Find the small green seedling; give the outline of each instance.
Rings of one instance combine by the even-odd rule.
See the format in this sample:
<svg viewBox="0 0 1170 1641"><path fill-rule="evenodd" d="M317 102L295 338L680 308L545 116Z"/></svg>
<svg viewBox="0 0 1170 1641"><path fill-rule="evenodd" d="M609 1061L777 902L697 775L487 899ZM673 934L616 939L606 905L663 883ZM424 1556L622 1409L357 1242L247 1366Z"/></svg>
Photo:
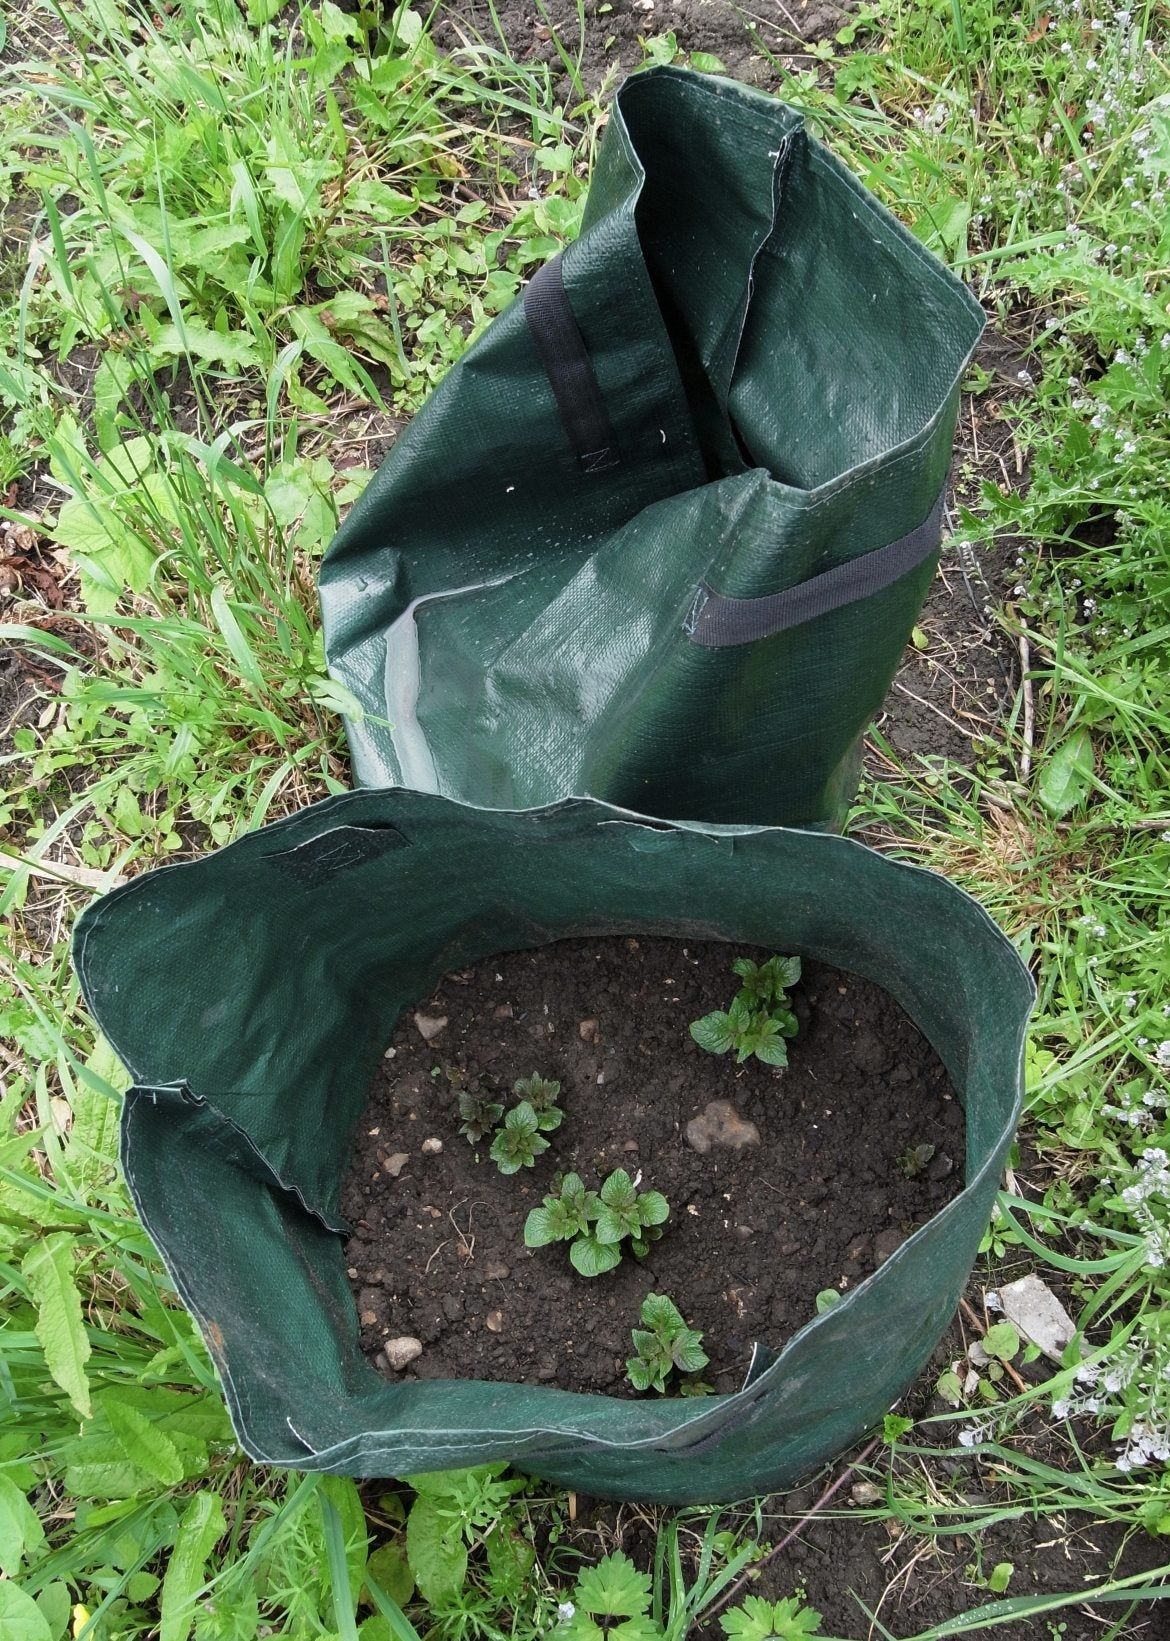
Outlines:
<svg viewBox="0 0 1170 1641"><path fill-rule="evenodd" d="M797 957L773 956L760 965L747 958L734 960L732 969L742 982L737 997L753 1008L788 1008L788 990L799 981L801 974L801 960Z"/></svg>
<svg viewBox="0 0 1170 1641"><path fill-rule="evenodd" d="M513 1092L530 1105L537 1116L540 1130L544 1132L552 1132L559 1127L563 1119L563 1114L556 1104L562 1086L558 1080L546 1079L534 1072L530 1077L517 1079L513 1086Z"/></svg>
<svg viewBox="0 0 1170 1641"><path fill-rule="evenodd" d="M620 1169L612 1172L602 1185L594 1235L598 1243L607 1246L615 1246L628 1236L632 1251L641 1259L648 1253L651 1243L660 1237L669 1215L669 1206L663 1194L653 1190L642 1192L637 1189L639 1181L632 1180L626 1171Z"/></svg>
<svg viewBox="0 0 1170 1641"><path fill-rule="evenodd" d="M671 1372L693 1375L707 1365L709 1358L702 1348L702 1333L688 1327L676 1305L668 1296L651 1293L645 1297L641 1307L642 1328L632 1329L632 1336L636 1354L627 1360L627 1376L634 1389L639 1391L654 1390L664 1395Z"/></svg>
<svg viewBox="0 0 1170 1641"><path fill-rule="evenodd" d="M706 1051L720 1055L734 1049L740 1065L754 1055L760 1062L781 1068L789 1063L785 1039L794 1037L799 1029L797 1018L791 1008L787 988L800 980L801 959L774 956L761 965L747 958L737 959L732 966L742 983L727 1011L715 1011L691 1023L690 1035Z"/></svg>
<svg viewBox="0 0 1170 1641"><path fill-rule="evenodd" d="M529 1102L523 1101L507 1113L503 1124L492 1143L489 1154L504 1175L514 1174L522 1167L532 1167L537 1156L549 1148L549 1143L540 1132L538 1116Z"/></svg>
<svg viewBox="0 0 1170 1641"><path fill-rule="evenodd" d="M458 1095L458 1110L462 1120L459 1131L473 1145L483 1140L498 1124L503 1114L503 1105L486 1097L463 1091Z"/></svg>
<svg viewBox="0 0 1170 1641"><path fill-rule="evenodd" d="M898 1166L908 1179L914 1179L921 1175L934 1158L936 1149L932 1143L924 1143L908 1147L899 1159Z"/></svg>
<svg viewBox="0 0 1170 1641"><path fill-rule="evenodd" d="M661 1235L670 1211L666 1199L659 1191L638 1191L639 1180L632 1180L624 1170L616 1170L606 1179L599 1192L587 1189L577 1173L565 1174L556 1193L545 1197L542 1205L530 1211L525 1224L524 1239L528 1247L541 1247L557 1241L570 1242L570 1261L579 1274L592 1278L614 1269L620 1262L625 1241L637 1257L644 1257L653 1241Z"/></svg>
<svg viewBox="0 0 1170 1641"><path fill-rule="evenodd" d="M544 1197L543 1205L531 1210L525 1223L524 1240L528 1247L542 1247L557 1241L571 1241L576 1237L590 1235L590 1223L596 1219L600 1206L598 1192L587 1190L579 1175L568 1172L560 1183L558 1193Z"/></svg>

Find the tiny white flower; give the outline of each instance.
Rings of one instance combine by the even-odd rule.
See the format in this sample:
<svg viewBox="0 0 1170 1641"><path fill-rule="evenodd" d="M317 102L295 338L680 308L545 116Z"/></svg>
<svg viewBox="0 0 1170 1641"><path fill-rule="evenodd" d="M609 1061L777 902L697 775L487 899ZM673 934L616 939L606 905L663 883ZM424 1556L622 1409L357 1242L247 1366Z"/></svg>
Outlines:
<svg viewBox="0 0 1170 1641"><path fill-rule="evenodd" d="M575 1617L576 1609L574 1603L570 1601L563 1601L558 1605L557 1612L558 1620L564 1623L570 1622Z"/></svg>

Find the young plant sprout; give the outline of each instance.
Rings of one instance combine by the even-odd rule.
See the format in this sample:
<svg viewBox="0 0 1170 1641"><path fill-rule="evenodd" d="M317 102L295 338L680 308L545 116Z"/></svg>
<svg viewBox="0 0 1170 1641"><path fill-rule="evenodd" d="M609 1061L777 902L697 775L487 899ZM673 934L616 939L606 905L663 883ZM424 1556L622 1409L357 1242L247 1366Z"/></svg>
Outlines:
<svg viewBox="0 0 1170 1641"><path fill-rule="evenodd" d="M632 1329L632 1336L636 1354L627 1360L627 1376L634 1389L639 1391L654 1390L665 1395L668 1380L674 1371L693 1376L708 1364L709 1358L702 1348L702 1333L687 1326L678 1308L668 1296L651 1293L645 1297L641 1307L642 1328ZM701 1388L692 1382L688 1387L693 1395Z"/></svg>
<svg viewBox="0 0 1170 1641"><path fill-rule="evenodd" d="M635 1181L623 1170L619 1169L610 1174L601 1187L600 1204L594 1235L602 1245L616 1245L628 1236L632 1250L639 1259L647 1255L651 1243L661 1237L669 1212L669 1206L663 1194L654 1190L639 1192L640 1174Z"/></svg>
<svg viewBox="0 0 1170 1641"><path fill-rule="evenodd" d="M557 1241L572 1241L575 1237L589 1235L590 1222L596 1219L601 1200L595 1191L587 1190L579 1175L568 1172L561 1181L557 1194L546 1196L542 1206L532 1209L525 1222L524 1241L528 1247L542 1247Z"/></svg>
<svg viewBox="0 0 1170 1641"><path fill-rule="evenodd" d="M587 1189L577 1173L565 1174L556 1193L545 1197L542 1205L530 1211L524 1229L525 1245L536 1248L558 1241L569 1242L570 1261L579 1274L592 1278L615 1268L622 1258L622 1245L626 1240L637 1257L644 1257L653 1241L658 1239L669 1216L669 1205L661 1192L653 1191L639 1192L637 1183L624 1170L615 1170L602 1185L600 1192Z"/></svg>
<svg viewBox="0 0 1170 1641"><path fill-rule="evenodd" d="M507 1113L502 1126L492 1143L489 1154L501 1173L508 1175L518 1172L521 1167L532 1167L537 1156L549 1148L549 1143L540 1132L538 1116L529 1102L523 1101Z"/></svg>
<svg viewBox="0 0 1170 1641"><path fill-rule="evenodd" d="M498 1124L503 1114L503 1105L484 1096L461 1091L458 1097L458 1110L462 1120L459 1131L473 1145L483 1140Z"/></svg>
<svg viewBox="0 0 1170 1641"><path fill-rule="evenodd" d="M557 1080L546 1079L534 1072L530 1077L517 1079L513 1086L513 1092L530 1105L537 1116L541 1132L551 1132L559 1127L563 1119L563 1114L556 1103L561 1090L561 1083Z"/></svg>
<svg viewBox="0 0 1170 1641"><path fill-rule="evenodd" d="M779 1067L788 1065L786 1039L796 1036L799 1027L787 990L799 980L802 966L799 957L773 956L760 965L748 958L736 959L731 968L741 979L741 987L726 1011L715 1011L691 1023L690 1034L708 1053L723 1054L734 1048L738 1064L754 1056L763 1063Z"/></svg>

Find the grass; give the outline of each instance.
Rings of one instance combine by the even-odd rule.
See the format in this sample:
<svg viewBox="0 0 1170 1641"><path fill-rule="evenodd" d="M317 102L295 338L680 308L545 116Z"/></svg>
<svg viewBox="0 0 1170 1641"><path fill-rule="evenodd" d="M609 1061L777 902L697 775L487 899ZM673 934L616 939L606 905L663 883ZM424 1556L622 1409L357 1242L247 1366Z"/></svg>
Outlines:
<svg viewBox="0 0 1170 1641"><path fill-rule="evenodd" d="M0 112L0 180L12 229L0 249L0 479L8 554L33 539L49 577L16 581L0 632L29 658L37 693L0 754L3 1090L0 1103L0 1634L22 1641L249 1641L254 1635L336 1638L586 1635L590 1604L625 1599L650 1634L680 1637L711 1616L776 1532L770 1509L656 1517L658 1554L641 1576L605 1559L591 1582L565 1496L488 1471L376 1489L252 1469L234 1447L210 1363L133 1214L115 1166L119 1067L80 1009L66 940L86 899L131 872L210 846L347 783L338 716L347 699L325 676L313 584L319 555L388 436L536 266L576 229L602 108L588 91L576 25L560 32L557 72L511 62L497 34L439 47L424 8L361 12L186 0L158 13L118 0L9 8L15 93ZM978 739L970 768L927 757L903 768L889 748L854 817L875 841L945 870L981 898L1019 942L1041 981L1023 1146L985 1247L988 1263L1020 1257L1072 1293L1085 1352L1028 1390L990 1372L947 1413L894 1432L865 1466L877 1514L928 1556L958 1537L972 1548L949 1635L1079 1609L1087 1592L1074 1588L1034 1608L979 1557L979 1534L997 1521L1074 1515L1148 1540L1157 1571L1125 1581L1104 1571L1094 1592L1109 1635L1165 1586L1170 1541L1170 1177L1166 1173L1170 995L1170 507L1164 482L1170 435L1170 91L1164 7L1081 0L1009 11L986 0L894 0L862 6L836 39L775 63L776 83L887 201L972 282L1019 350L1006 474L969 473L960 532L976 552L1010 552L1013 588L992 619L1025 668L1012 710ZM985 1502L971 1505L935 1459L975 1459ZM810 1634L796 1591L789 1611L759 1617L760 1634ZM858 1635L905 1626L858 1610ZM646 55L669 59L678 44L659 34Z"/></svg>

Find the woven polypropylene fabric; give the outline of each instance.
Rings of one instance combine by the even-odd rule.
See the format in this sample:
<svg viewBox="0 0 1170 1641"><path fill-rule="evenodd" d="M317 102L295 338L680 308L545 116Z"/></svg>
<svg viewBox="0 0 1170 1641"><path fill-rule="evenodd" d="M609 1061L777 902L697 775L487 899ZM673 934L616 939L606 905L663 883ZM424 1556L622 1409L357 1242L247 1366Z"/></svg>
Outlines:
<svg viewBox="0 0 1170 1641"><path fill-rule="evenodd" d="M960 377L983 326L983 312L962 287L777 100L727 80L664 68L630 78L613 103L580 232L526 303L513 303L466 353L403 433L332 544L319 581L330 668L364 709L347 724L357 782L438 792L481 806L522 807L587 794L665 817L831 826L852 794L856 743L884 697L938 561L930 550L886 583L745 643L707 645L690 621L700 593L744 603L770 598L904 538L931 516L946 483Z"/></svg>
<svg viewBox="0 0 1170 1641"><path fill-rule="evenodd" d="M242 1446L260 1461L371 1477L508 1459L546 1478L596 1494L679 1502L737 1498L793 1483L879 1419L925 1362L950 1319L985 1229L1022 1099L1022 1040L1033 987L1012 946L971 898L937 875L884 858L853 841L808 831L668 825L588 800L519 813L479 810L431 795L388 790L340 795L196 861L136 877L88 909L78 927L75 956L89 1006L135 1081L123 1119L123 1167L141 1216L208 1342ZM397 1016L444 974L499 952L587 934L642 931L767 946L851 970L885 986L935 1046L967 1111L965 1189L878 1269L790 1340L766 1339L756 1365L779 1353L737 1396L626 1400L475 1380L387 1383L363 1358L344 1262L339 1193L366 1093Z"/></svg>

